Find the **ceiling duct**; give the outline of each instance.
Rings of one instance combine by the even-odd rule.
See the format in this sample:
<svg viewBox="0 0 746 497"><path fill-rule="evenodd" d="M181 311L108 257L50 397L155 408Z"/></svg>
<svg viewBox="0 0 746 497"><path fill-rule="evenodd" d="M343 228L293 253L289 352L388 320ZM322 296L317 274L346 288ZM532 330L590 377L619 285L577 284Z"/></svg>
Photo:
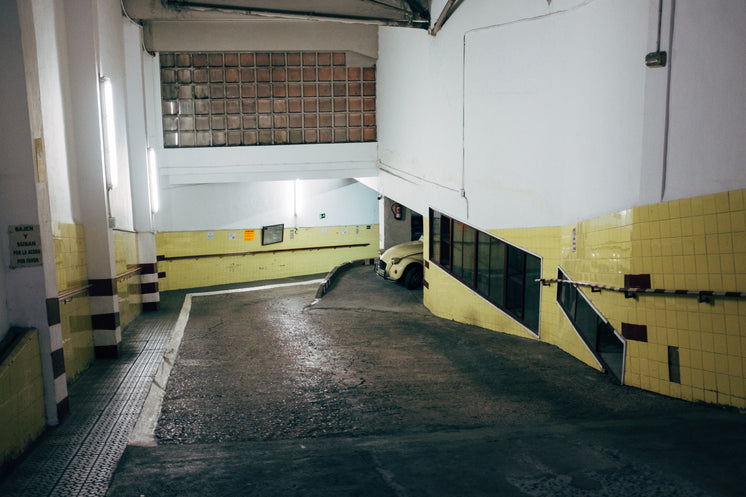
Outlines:
<svg viewBox="0 0 746 497"><path fill-rule="evenodd" d="M234 20L243 19L247 16L283 19L317 20L429 29L430 23L430 0L239 0L163 0L159 2L151 0L124 0L127 10L133 17L143 21L201 19L212 19L217 18Z"/></svg>

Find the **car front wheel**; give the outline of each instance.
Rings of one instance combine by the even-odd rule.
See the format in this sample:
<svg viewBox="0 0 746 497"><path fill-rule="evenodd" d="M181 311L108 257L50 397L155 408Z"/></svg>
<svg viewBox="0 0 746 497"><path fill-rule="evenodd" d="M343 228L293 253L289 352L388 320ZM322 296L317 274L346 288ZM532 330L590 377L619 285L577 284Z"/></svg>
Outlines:
<svg viewBox="0 0 746 497"><path fill-rule="evenodd" d="M417 264L414 264L408 267L406 274L404 276L404 280L403 282L406 287L411 290L418 288L422 285L423 275L423 269L421 265Z"/></svg>

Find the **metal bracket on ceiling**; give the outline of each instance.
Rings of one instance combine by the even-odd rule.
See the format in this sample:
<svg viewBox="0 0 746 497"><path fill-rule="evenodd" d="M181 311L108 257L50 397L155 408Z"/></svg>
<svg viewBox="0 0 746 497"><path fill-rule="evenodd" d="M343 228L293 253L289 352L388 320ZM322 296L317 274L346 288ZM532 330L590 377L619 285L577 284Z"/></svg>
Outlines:
<svg viewBox="0 0 746 497"><path fill-rule="evenodd" d="M435 37L442 28L446 22L456 10L463 2L463 0L448 0L441 13L438 19L433 27L429 29L429 34Z"/></svg>

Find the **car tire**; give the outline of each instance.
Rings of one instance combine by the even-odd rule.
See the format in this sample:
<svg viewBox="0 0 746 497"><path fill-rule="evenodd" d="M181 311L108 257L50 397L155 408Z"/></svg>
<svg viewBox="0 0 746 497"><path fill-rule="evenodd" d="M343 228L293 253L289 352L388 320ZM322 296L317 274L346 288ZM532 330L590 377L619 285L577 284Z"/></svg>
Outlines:
<svg viewBox="0 0 746 497"><path fill-rule="evenodd" d="M423 277L423 269L421 265L417 264L413 264L408 267L406 272L404 276L404 284L408 289L413 290L418 288L422 285Z"/></svg>

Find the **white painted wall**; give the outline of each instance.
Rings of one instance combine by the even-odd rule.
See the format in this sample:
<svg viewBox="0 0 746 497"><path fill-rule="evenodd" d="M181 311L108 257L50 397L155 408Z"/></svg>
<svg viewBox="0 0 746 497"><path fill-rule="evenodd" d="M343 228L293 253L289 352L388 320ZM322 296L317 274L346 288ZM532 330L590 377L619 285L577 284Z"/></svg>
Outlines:
<svg viewBox="0 0 746 497"><path fill-rule="evenodd" d="M46 154L46 168L49 191L50 208L54 222L74 223L72 198L75 187L74 175L69 174L71 164L68 159L67 140L67 127L65 123L64 99L67 53L65 38L66 32L62 2L55 0L33 0L36 41L38 49L40 99L43 103L40 110L42 115L44 146Z"/></svg>
<svg viewBox="0 0 746 497"><path fill-rule="evenodd" d="M125 39L124 30L125 24L130 22L122 16L120 2L116 0L97 0L97 39L99 76L106 76L111 79L114 98L114 109L116 125L118 168L118 176L117 187L112 189L109 193L111 216L115 218L117 229L134 230L129 164L127 118L128 109L126 94L125 54L124 43Z"/></svg>
<svg viewBox="0 0 746 497"><path fill-rule="evenodd" d="M746 3L741 0L709 0L705 2L688 0L677 2L673 37L669 150L666 178L665 199L670 200L731 190L746 187L746 28Z"/></svg>
<svg viewBox="0 0 746 497"><path fill-rule="evenodd" d="M378 34L377 26L334 22L314 21L260 20L248 18L240 21L228 20L214 22L190 20L182 22L150 22L145 25L146 45L149 50L166 52L171 51L300 51L349 50L375 59L377 55Z"/></svg>
<svg viewBox="0 0 746 497"><path fill-rule="evenodd" d="M377 172L376 165L376 142L361 143L282 145L235 147L207 147L172 149L158 149L158 160L162 186L176 185L300 179L325 179L375 176Z"/></svg>
<svg viewBox="0 0 746 497"><path fill-rule="evenodd" d="M475 31L466 34L465 112L465 190L471 202L471 217L477 225L510 227L556 225L623 209L637 202L639 192L643 129L645 67L643 63L648 37L648 2L598 0L572 12Z"/></svg>
<svg viewBox="0 0 746 497"><path fill-rule="evenodd" d="M181 231L258 228L265 225L284 224L288 227L299 227L378 224L378 209L377 192L351 179L334 179L330 180L298 180L294 199L295 180L205 185L190 185L162 189L162 209L155 217L157 231ZM321 213L327 214L324 219L319 218ZM297 225L294 213L297 209Z"/></svg>
<svg viewBox="0 0 746 497"><path fill-rule="evenodd" d="M474 0L463 3L435 38L418 31L381 28L379 32L378 95L378 138L382 193L425 213L429 205L483 229L558 225L660 200L664 178L665 106L667 70L644 67L645 54L655 49L658 7L657 0L553 0L549 6L545 0ZM738 0L719 0L712 4L686 0L677 2L673 47L668 46L671 0L665 0L662 49L672 52L671 105L666 198L678 198L746 187L745 169L746 71L743 28L746 4Z"/></svg>
<svg viewBox="0 0 746 497"><path fill-rule="evenodd" d="M101 130L100 110L99 59L97 52L98 25L97 2L65 2L65 20L67 24L68 68L70 76L68 116L68 128L71 137L70 146L74 152L77 174L78 195L76 200L80 216L75 221L85 226L88 277L92 279L109 278L116 274L113 252L113 237L108 225L109 221Z"/></svg>
<svg viewBox="0 0 746 497"><path fill-rule="evenodd" d="M147 156L148 140L146 128L145 103L143 80L143 58L151 59L155 58L141 49L141 27L131 22L124 24L125 77L126 102L127 146L129 160L130 184L132 195L132 208L134 228L137 231L152 231L151 204L150 198Z"/></svg>
<svg viewBox="0 0 746 497"><path fill-rule="evenodd" d="M3 68L3 76L0 80L0 92L4 100L4 110L0 115L0 149L4 157L0 164L0 339L6 336L9 326L23 324L23 311L15 306L14 296L20 293L24 297L34 296L34 292L27 293L21 276L28 276L32 282L38 284L40 268L9 269L10 262L8 226L18 224L38 224L38 218L34 185L34 167L31 154L32 146L28 113L20 24L16 2L0 2L0 43L4 49L0 51L0 63ZM34 273L33 278L28 273Z"/></svg>

